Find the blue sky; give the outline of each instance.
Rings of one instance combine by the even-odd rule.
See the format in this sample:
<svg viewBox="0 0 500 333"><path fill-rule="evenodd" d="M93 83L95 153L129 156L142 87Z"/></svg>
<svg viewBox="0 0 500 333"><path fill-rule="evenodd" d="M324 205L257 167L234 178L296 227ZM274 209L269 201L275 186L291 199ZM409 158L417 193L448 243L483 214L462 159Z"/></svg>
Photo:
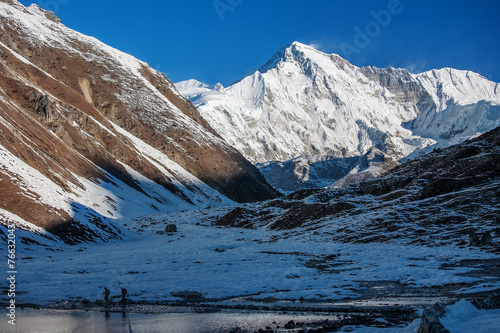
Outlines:
<svg viewBox="0 0 500 333"><path fill-rule="evenodd" d="M316 46L321 51L338 54L358 66L371 65L379 67L401 67L417 72L435 68L450 67L475 71L496 82L500 82L500 0L465 1L461 0L269 0L196 0L156 1L50 0L22 1L24 6L34 2L46 9L53 10L66 26L91 36L147 62L154 68L163 72L174 82L194 78L211 84L221 82L226 86L261 66L282 47L294 41Z"/></svg>

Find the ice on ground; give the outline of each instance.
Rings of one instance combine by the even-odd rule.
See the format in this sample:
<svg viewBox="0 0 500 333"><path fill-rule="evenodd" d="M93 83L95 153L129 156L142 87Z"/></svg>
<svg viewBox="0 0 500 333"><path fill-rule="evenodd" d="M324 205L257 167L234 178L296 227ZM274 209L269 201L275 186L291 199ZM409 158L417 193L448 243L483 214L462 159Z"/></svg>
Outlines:
<svg viewBox="0 0 500 333"><path fill-rule="evenodd" d="M486 310L479 310L469 301L462 299L454 304L446 307L445 315L441 319L442 325L452 333L468 333L472 332L479 333L495 333L499 332L500 314L500 309ZM379 328L373 327L344 327L342 331L348 331L354 333L417 333L422 320L418 319L409 325L404 327Z"/></svg>
<svg viewBox="0 0 500 333"><path fill-rule="evenodd" d="M460 301L447 307L445 316L441 319L441 323L452 333L466 333L470 332L481 333L496 333L500 331L500 309L486 310L478 310L473 304L466 300L460 300Z"/></svg>

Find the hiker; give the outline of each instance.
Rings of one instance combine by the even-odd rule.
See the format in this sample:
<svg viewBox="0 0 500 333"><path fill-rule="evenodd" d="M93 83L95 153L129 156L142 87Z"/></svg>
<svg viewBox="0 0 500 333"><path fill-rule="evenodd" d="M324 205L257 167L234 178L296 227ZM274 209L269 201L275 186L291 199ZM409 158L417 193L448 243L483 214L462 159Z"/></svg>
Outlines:
<svg viewBox="0 0 500 333"><path fill-rule="evenodd" d="M107 304L109 300L109 298L110 293L109 288L108 290L105 286L104 291L104 299Z"/></svg>
<svg viewBox="0 0 500 333"><path fill-rule="evenodd" d="M121 287L122 298L121 302L124 303L126 302L125 295L127 294L127 290L125 288Z"/></svg>

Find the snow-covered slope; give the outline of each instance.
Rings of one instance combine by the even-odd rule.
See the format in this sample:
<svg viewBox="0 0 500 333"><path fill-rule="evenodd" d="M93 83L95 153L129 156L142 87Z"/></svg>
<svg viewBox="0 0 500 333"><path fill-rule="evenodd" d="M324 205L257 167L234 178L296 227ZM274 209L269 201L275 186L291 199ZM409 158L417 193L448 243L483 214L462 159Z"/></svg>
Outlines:
<svg viewBox="0 0 500 333"><path fill-rule="evenodd" d="M357 67L336 55L325 54L311 47L296 42L279 51L259 70L226 88L219 85L214 89L193 80L177 84L178 89L191 100L206 120L232 145L254 163L265 163L271 161L288 161L299 156L314 156L313 161L322 156L345 158L364 155L374 147L398 160L430 148L445 147L496 127L500 125L500 92L497 84L473 72L456 70L447 68L414 75L403 69L366 67Z"/></svg>
<svg viewBox="0 0 500 333"><path fill-rule="evenodd" d="M91 37L83 35L64 26L54 14L33 5L26 8L19 1L0 1L0 156L0 221L3 226L13 222L43 233L47 231L70 243L101 238L118 238L123 231L115 222L122 218L161 212L188 210L231 204L235 201L253 201L271 198L277 195L252 164L216 134L187 99L178 93L174 86L166 77L130 55L112 48Z"/></svg>

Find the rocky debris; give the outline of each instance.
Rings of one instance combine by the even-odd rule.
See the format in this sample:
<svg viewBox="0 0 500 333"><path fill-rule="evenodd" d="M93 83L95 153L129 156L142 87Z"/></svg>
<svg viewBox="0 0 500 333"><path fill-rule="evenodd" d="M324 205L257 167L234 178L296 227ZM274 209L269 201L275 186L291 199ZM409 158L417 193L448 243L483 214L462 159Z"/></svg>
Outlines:
<svg viewBox="0 0 500 333"><path fill-rule="evenodd" d="M276 219L270 227L272 229L293 229L302 226L304 222L318 220L327 217L332 217L332 218L345 213L356 208L356 205L346 202L333 202L335 203L321 204L322 203L310 204L302 203L295 206L290 209L285 213Z"/></svg>
<svg viewBox="0 0 500 333"><path fill-rule="evenodd" d="M439 303L437 303L430 308L424 310L422 315L421 322L418 333L450 333L449 330L444 327L439 319L445 314L445 306Z"/></svg>
<svg viewBox="0 0 500 333"><path fill-rule="evenodd" d="M496 291L490 295L485 298L478 300L474 300L473 303L478 309L483 309L487 310L492 309L500 309L500 291Z"/></svg>
<svg viewBox="0 0 500 333"><path fill-rule="evenodd" d="M277 200L272 200L265 203L264 206L265 208L274 207L284 209L289 209L294 207L300 202L296 201L294 201L279 199L275 199Z"/></svg>
<svg viewBox="0 0 500 333"><path fill-rule="evenodd" d="M283 198L270 201L247 208L240 208L226 216L224 226L263 227L278 230L290 230L289 235L314 232L322 233L326 239L351 243L390 242L402 242L419 245L436 245L453 244L459 246L478 246L487 251L500 251L498 222L500 218L500 168L498 162L500 158L500 127L474 139L446 149L440 149L402 164L381 176L342 188L306 189L295 192ZM468 237L472 232L474 236L468 242Z"/></svg>
<svg viewBox="0 0 500 333"><path fill-rule="evenodd" d="M450 331L443 326L440 320L445 314L446 306L440 303L436 303L430 308L424 309L421 319L421 323L419 328L418 333L449 333ZM500 292L496 291L485 297L480 298L476 298L472 300L472 304L478 309L490 310L493 309L500 309Z"/></svg>
<svg viewBox="0 0 500 333"><path fill-rule="evenodd" d="M321 192L321 190L319 189L303 189L294 192L288 195L286 198L290 200L301 200L314 194Z"/></svg>
<svg viewBox="0 0 500 333"><path fill-rule="evenodd" d="M311 204L301 203L290 209L276 220L275 220L271 226L271 229L291 229L299 227L303 225L306 221L312 220L320 215L324 215L321 212L326 208L326 204Z"/></svg>
<svg viewBox="0 0 500 333"><path fill-rule="evenodd" d="M253 219L257 216L257 213L249 209L240 207L237 207L222 217L217 221L214 224L219 226L232 227L253 228Z"/></svg>
<svg viewBox="0 0 500 333"><path fill-rule="evenodd" d="M269 206L264 202L262 207L255 208L251 206L241 207L237 207L232 210L220 218L213 222L214 225L228 227L238 227L242 228L253 229L260 225L264 225L270 223L283 210L272 209L273 205Z"/></svg>
<svg viewBox="0 0 500 333"><path fill-rule="evenodd" d="M318 270L324 273L340 273L343 269L342 267L351 263L351 262L347 261L343 261L335 254L332 255L326 255L321 257L310 259L304 262L303 265L308 268L313 268Z"/></svg>
<svg viewBox="0 0 500 333"><path fill-rule="evenodd" d="M56 236L65 243L71 245L75 245L87 242L92 242L98 239L122 239L123 235L119 226L114 225L110 222L104 223L100 216L94 216L93 218L89 218L88 222L84 224L74 220L66 221L61 221L60 223L47 228L47 231Z"/></svg>
<svg viewBox="0 0 500 333"><path fill-rule="evenodd" d="M230 329L228 333L244 333L245 331L238 327L237 327Z"/></svg>
<svg viewBox="0 0 500 333"><path fill-rule="evenodd" d="M170 292L171 296L181 298L185 300L192 301L194 301L199 300L204 298L202 293L194 291L179 291L177 292Z"/></svg>
<svg viewBox="0 0 500 333"><path fill-rule="evenodd" d="M500 127L477 138L449 148L436 150L426 155L416 158L396 167L386 174L372 180L361 183L361 194L370 194L378 196L401 189L413 188L413 197L420 199L430 198L462 190L474 186L491 182L492 178L500 177L500 167L497 162L500 157Z"/></svg>
<svg viewBox="0 0 500 333"><path fill-rule="evenodd" d="M337 308L337 312L333 309L316 309L320 312L331 312L332 319L321 320L309 322L302 322L294 320L290 320L283 325L274 325L259 329L257 332L304 332L317 333L336 332L347 326L360 326L384 328L391 327L402 324L406 325L410 322L415 319L416 315L413 309L402 307L389 307L377 308L373 307L363 310L354 308L344 309Z"/></svg>

